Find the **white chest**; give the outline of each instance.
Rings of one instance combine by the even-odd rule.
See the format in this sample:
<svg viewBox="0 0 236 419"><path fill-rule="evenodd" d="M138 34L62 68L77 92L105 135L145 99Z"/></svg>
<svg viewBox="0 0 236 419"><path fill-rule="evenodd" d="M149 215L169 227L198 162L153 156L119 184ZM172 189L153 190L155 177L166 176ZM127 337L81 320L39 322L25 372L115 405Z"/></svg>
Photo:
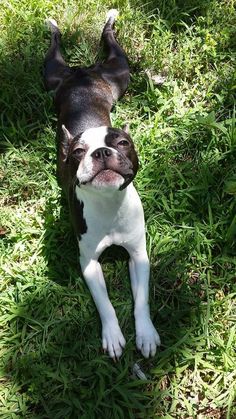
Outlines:
<svg viewBox="0 0 236 419"><path fill-rule="evenodd" d="M132 245L144 235L144 221L142 205L136 190L131 183L124 191L106 192L105 194L100 191L93 193L85 191L81 188L77 187L76 192L77 198L84 203L83 216L87 225L87 232L82 237L79 243L80 249L88 253L97 257L108 247L113 244L120 245L127 248Z"/></svg>

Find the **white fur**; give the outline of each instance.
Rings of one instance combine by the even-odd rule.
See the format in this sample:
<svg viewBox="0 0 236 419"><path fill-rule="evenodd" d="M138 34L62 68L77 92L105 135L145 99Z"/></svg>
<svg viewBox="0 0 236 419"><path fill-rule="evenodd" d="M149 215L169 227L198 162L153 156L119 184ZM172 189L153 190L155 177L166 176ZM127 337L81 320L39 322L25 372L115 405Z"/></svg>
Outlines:
<svg viewBox="0 0 236 419"><path fill-rule="evenodd" d="M88 151L78 167L77 176L80 183L85 183L90 179L93 172L93 161L91 155L97 148L104 147L105 143L104 139L107 134L107 127L104 126L96 128L92 128L85 130L81 137L80 141L81 145L88 147Z"/></svg>
<svg viewBox="0 0 236 419"><path fill-rule="evenodd" d="M160 338L154 327L150 318L148 299L149 263L146 251L145 228L142 204L134 186L130 184L124 191L94 190L84 187L76 187L76 197L84 203L83 213L88 229L79 242L80 250L80 261L83 274L93 297L102 321L102 335L103 349L107 351L112 358L119 358L125 344L125 340L120 329L114 309L109 299L101 267L98 261L100 254L109 246L113 244L120 245L127 249L130 255L129 267L135 307L136 344L146 358L155 354L156 348L160 343Z"/></svg>
<svg viewBox="0 0 236 419"><path fill-rule="evenodd" d="M103 147L105 143L104 144L104 139L108 132L108 130L107 126L99 126L101 127L90 128L84 131L82 135L81 136L80 142L82 145L86 145L90 148L91 152L100 147Z"/></svg>
<svg viewBox="0 0 236 419"><path fill-rule="evenodd" d="M51 19L53 18L48 18L47 20L46 18L46 23L49 29L53 32L57 31L58 29L59 31L58 25L56 21L57 20Z"/></svg>
<svg viewBox="0 0 236 419"><path fill-rule="evenodd" d="M113 19L112 20L113 23L117 18L119 14L119 11L116 9L111 9L107 12L106 17L106 21L107 23L109 19Z"/></svg>

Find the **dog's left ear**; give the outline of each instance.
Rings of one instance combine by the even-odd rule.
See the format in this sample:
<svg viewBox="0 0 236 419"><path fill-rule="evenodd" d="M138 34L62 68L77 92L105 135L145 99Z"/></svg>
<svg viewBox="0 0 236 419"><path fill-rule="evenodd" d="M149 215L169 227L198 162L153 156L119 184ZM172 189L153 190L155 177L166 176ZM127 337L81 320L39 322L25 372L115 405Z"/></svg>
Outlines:
<svg viewBox="0 0 236 419"><path fill-rule="evenodd" d="M63 124L62 126L63 135L63 139L61 142L61 150L63 157L63 161L66 162L68 158L68 154L71 143L73 138L71 134Z"/></svg>
<svg viewBox="0 0 236 419"><path fill-rule="evenodd" d="M127 133L128 135L129 133L129 127L130 129L129 124L125 124L122 129L123 129L123 131Z"/></svg>
<svg viewBox="0 0 236 419"><path fill-rule="evenodd" d="M73 138L71 134L67 129L64 124L63 126L62 124L62 128L65 138L68 142L70 144Z"/></svg>

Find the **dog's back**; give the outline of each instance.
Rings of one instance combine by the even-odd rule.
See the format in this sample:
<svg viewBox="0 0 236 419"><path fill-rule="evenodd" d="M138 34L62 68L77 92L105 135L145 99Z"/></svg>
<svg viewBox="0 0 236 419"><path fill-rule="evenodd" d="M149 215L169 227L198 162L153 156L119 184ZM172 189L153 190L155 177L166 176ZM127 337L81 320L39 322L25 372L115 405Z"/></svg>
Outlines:
<svg viewBox="0 0 236 419"><path fill-rule="evenodd" d="M93 68L83 69L78 68L69 76L63 81L56 93L55 99L55 103L58 116L58 124L60 128L64 124L74 137L87 129L105 125L111 127L110 112L113 102L113 98L110 86L102 77L99 70L94 66Z"/></svg>

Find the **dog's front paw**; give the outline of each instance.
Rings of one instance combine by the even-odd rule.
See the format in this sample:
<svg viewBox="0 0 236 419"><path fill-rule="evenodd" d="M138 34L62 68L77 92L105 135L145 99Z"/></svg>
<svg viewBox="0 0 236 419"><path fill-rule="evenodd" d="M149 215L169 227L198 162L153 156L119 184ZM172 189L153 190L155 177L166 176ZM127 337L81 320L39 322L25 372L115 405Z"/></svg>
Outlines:
<svg viewBox="0 0 236 419"><path fill-rule="evenodd" d="M122 348L124 348L126 342L120 328L118 324L113 324L115 323L111 322L104 325L103 324L102 335L102 343L103 349L104 351L108 351L110 357L114 360L119 359L122 353Z"/></svg>
<svg viewBox="0 0 236 419"><path fill-rule="evenodd" d="M160 346L160 338L150 318L147 318L143 319L136 319L136 343L137 347L141 352L144 357L147 358L150 356L154 356L155 355L157 346Z"/></svg>

